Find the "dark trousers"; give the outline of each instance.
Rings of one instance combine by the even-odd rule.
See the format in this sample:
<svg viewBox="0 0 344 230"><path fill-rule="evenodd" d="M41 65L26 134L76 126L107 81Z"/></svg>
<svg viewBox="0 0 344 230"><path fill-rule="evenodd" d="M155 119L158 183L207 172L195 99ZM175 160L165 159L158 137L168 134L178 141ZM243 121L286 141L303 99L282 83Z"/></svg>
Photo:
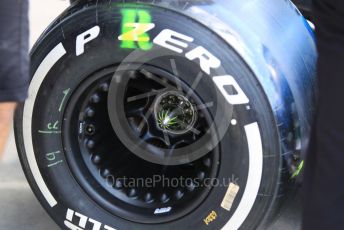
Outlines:
<svg viewBox="0 0 344 230"><path fill-rule="evenodd" d="M28 42L29 38L28 27L28 0L1 0L0 3L0 102L7 101L22 101L26 98L29 79L28 50Z"/></svg>
<svg viewBox="0 0 344 230"><path fill-rule="evenodd" d="M313 11L314 9L318 51L319 55L318 64L318 86L319 92L317 112L310 145L310 149L306 165L304 204L303 230L344 230L344 0L314 0Z"/></svg>

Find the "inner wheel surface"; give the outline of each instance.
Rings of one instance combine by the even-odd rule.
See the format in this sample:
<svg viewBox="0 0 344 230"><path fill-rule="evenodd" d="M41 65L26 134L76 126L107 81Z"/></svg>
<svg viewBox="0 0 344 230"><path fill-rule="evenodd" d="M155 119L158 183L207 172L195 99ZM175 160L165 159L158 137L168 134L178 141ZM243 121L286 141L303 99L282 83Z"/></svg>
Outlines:
<svg viewBox="0 0 344 230"><path fill-rule="evenodd" d="M108 93L111 80L116 71L116 67L110 67L99 71L90 76L75 89L66 109L63 127L64 147L72 149L74 154L66 156L72 172L79 183L92 198L106 208L113 214L132 221L143 223L162 223L181 218L199 206L211 190L210 179L216 178L220 160L220 149L217 147L201 158L186 164L178 165L163 165L152 163L141 158L134 154L121 142L111 124L108 109ZM174 149L178 149L196 141L206 133L212 118L206 109L198 109L202 101L192 89L176 77L150 66L137 69L121 71L122 77L129 77L123 101L126 119L133 134L141 141L153 146L151 154L160 154L156 149L167 149L171 155ZM149 117L146 112L154 108ZM169 119L167 123L163 124L164 120Z"/></svg>

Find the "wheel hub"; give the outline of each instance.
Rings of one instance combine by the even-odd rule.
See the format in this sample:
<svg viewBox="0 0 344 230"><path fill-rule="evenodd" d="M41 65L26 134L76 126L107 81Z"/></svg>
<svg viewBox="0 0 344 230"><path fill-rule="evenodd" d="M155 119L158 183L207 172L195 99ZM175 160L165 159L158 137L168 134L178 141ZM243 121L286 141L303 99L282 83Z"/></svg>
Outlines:
<svg viewBox="0 0 344 230"><path fill-rule="evenodd" d="M189 132L193 127L197 118L197 114L193 104L192 104L188 98L184 96L181 92L174 91L170 91L161 94L157 98L154 104L154 112L157 125L162 131L167 132L173 134L183 134Z"/></svg>

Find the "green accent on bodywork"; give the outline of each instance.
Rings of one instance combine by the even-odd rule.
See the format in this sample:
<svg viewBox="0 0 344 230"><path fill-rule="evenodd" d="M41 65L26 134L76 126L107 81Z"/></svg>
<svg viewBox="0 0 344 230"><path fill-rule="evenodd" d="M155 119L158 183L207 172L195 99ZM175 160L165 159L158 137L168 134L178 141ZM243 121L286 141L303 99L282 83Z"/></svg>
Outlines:
<svg viewBox="0 0 344 230"><path fill-rule="evenodd" d="M297 177L299 175L302 170L304 166L304 162L303 159L299 165L296 170L291 177L291 179L293 179Z"/></svg>
<svg viewBox="0 0 344 230"><path fill-rule="evenodd" d="M122 9L121 12L122 16L122 20L121 33L122 35L132 31L135 29L131 24L136 23L147 24L152 22L152 18L150 13L146 10L138 9ZM137 41L135 41L134 37L128 37L123 39L120 46L121 48L130 49L135 49L139 48L143 50L148 50L152 48L152 42L150 41L150 37L148 33L143 33L139 35L138 36Z"/></svg>

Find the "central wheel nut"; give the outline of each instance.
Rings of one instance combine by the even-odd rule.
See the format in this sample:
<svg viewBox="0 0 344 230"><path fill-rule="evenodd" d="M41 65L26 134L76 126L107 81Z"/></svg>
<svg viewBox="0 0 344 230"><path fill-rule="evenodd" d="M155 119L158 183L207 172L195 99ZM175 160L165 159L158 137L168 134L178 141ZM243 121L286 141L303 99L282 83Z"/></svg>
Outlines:
<svg viewBox="0 0 344 230"><path fill-rule="evenodd" d="M184 96L181 92L174 91L170 91L162 94L157 97L154 106L154 111L157 127L163 131L174 134L184 134L192 129L197 119L197 113L193 105L188 98Z"/></svg>

